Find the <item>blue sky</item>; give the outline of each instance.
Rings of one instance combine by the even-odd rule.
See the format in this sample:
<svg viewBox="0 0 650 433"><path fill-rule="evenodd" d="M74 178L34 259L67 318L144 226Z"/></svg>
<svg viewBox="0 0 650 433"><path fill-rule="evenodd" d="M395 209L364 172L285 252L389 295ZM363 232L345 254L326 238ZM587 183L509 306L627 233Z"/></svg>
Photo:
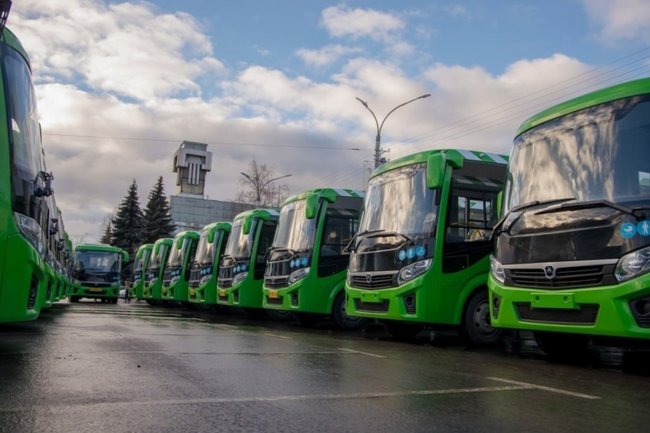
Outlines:
<svg viewBox="0 0 650 433"><path fill-rule="evenodd" d="M176 192L171 157L182 140L206 142L215 154L206 192L211 198L234 199L240 187L239 180L253 158L280 174L293 174L286 180L291 193L322 186L364 188L373 151L376 124L355 97L365 99L380 119L394 106L427 92L432 96L399 109L385 123L381 141L389 159L429 148L456 147L508 153L516 126L532 114L567 98L650 73L650 3L646 0L485 1L334 1L316 0L240 1L158 0L149 2L117 0L22 0L14 4L7 24L19 36L32 58L48 165L55 173L57 196L70 232L77 241L98 239L103 221L116 208L133 178L138 183L142 203L158 175L164 176L167 193Z"/></svg>

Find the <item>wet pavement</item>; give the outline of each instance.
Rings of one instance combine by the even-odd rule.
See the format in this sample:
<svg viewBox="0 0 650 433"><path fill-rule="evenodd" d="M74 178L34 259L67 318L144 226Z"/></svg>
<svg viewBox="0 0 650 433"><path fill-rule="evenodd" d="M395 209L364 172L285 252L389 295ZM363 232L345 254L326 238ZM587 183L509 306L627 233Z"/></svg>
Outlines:
<svg viewBox="0 0 650 433"><path fill-rule="evenodd" d="M36 322L0 326L0 432L465 432L641 432L648 431L647 410L650 406L650 375L645 371L630 375L621 368L621 352L602 350L596 363L577 365L549 363L529 341L516 341L496 350L467 350L454 335L438 334L433 343L409 344L392 341L378 325L362 333L336 331L326 323L314 329L301 328L292 322L249 320L242 315L153 307L141 302L113 305L83 302L79 304L57 304Z"/></svg>

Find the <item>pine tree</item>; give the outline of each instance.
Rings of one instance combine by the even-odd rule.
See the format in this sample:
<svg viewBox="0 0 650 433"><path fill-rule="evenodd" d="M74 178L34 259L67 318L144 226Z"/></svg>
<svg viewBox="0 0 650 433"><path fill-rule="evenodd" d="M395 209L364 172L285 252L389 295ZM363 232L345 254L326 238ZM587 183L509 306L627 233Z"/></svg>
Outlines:
<svg viewBox="0 0 650 433"><path fill-rule="evenodd" d="M163 177L160 176L148 196L148 202L144 211L144 217L143 238L145 243L154 243L158 238L171 237L176 228L171 216L170 207L164 192Z"/></svg>
<svg viewBox="0 0 650 433"><path fill-rule="evenodd" d="M113 217L111 216L109 217L108 217L104 233L100 240L101 243L106 244L111 244L113 240L113 232L112 223Z"/></svg>
<svg viewBox="0 0 650 433"><path fill-rule="evenodd" d="M143 213L140 208L136 181L134 179L128 190L127 194L121 203L114 218L112 220L112 245L122 248L132 256L142 242Z"/></svg>

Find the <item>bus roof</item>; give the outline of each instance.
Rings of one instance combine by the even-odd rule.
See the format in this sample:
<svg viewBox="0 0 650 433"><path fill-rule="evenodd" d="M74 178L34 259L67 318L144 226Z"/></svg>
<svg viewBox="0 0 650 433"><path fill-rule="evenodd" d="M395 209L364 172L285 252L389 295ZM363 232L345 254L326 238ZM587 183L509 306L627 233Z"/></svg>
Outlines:
<svg viewBox="0 0 650 433"><path fill-rule="evenodd" d="M335 202L338 197L344 197L365 198L365 192L361 190L330 188L317 188L319 189L314 189L295 194L287 198L283 204L284 205L297 201L306 199L311 196L317 196L326 200L332 203Z"/></svg>
<svg viewBox="0 0 650 433"><path fill-rule="evenodd" d="M155 244L150 243L146 243L148 244L143 244L139 247L138 247L136 255L137 254L138 254L142 251L149 249L149 250L153 249L154 245Z"/></svg>
<svg viewBox="0 0 650 433"><path fill-rule="evenodd" d="M169 245L173 244L174 239L172 238L161 238L157 240L156 240L154 244L154 247L156 247L159 245L165 244Z"/></svg>
<svg viewBox="0 0 650 433"><path fill-rule="evenodd" d="M431 155L438 153L444 153L448 155L453 154L455 157L470 161L477 161L495 164L507 164L508 160L508 156L499 154L480 151L455 149L435 149L416 153L405 156L389 162L375 169L370 178L398 168L419 163L426 163Z"/></svg>
<svg viewBox="0 0 650 433"><path fill-rule="evenodd" d="M517 131L516 136L517 136L537 126L562 116L597 105L628 97L646 94L650 94L650 78L642 78L602 89L574 98L549 108L531 117L522 123Z"/></svg>
<svg viewBox="0 0 650 433"><path fill-rule="evenodd" d="M215 222L207 225L203 227L201 231L203 232L210 231L216 231L221 230L226 232L230 232L232 224L229 222Z"/></svg>
<svg viewBox="0 0 650 433"><path fill-rule="evenodd" d="M121 254L125 252L123 249L109 245L105 244L81 244L76 246L74 250L75 252L80 251L85 251L106 252L112 252Z"/></svg>
<svg viewBox="0 0 650 433"><path fill-rule="evenodd" d="M191 230L186 230L180 232L175 235L175 239L179 239L188 237L198 239L200 235L197 231Z"/></svg>
<svg viewBox="0 0 650 433"><path fill-rule="evenodd" d="M279 214L278 210L270 208L259 208L245 211L235 216L234 221L251 219L254 218L258 218L262 219L266 221L271 220L276 220L279 218Z"/></svg>
<svg viewBox="0 0 650 433"><path fill-rule="evenodd" d="M31 63L28 55L22 44L19 39L15 35L15 34L5 27L2 33L2 38L1 36L0 41L8 45L18 51L25 60L31 71Z"/></svg>

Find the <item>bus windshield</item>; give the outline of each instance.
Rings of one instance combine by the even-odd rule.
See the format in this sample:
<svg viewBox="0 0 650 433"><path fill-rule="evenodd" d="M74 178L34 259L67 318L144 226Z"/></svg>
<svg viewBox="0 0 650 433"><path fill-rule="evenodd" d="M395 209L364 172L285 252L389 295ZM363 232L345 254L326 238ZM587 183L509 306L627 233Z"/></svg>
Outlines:
<svg viewBox="0 0 650 433"><path fill-rule="evenodd" d="M311 250L313 246L316 229L316 218L307 219L306 214L306 200L301 200L284 205L280 214L278 226L272 246L274 248L285 248L297 252L301 252Z"/></svg>
<svg viewBox="0 0 650 433"><path fill-rule="evenodd" d="M79 251L75 253L75 270L76 278L80 281L112 281L118 279L121 268L121 255L115 252L93 251Z"/></svg>
<svg viewBox="0 0 650 433"><path fill-rule="evenodd" d="M167 265L171 267L177 267L182 265L182 261L188 240L184 239L181 248L178 248L176 244L177 241L175 239L171 250L168 258Z"/></svg>
<svg viewBox="0 0 650 433"><path fill-rule="evenodd" d="M196 252L194 261L200 263L201 265L210 264L214 263L216 249L215 246L219 241L221 234L221 230L214 233L213 242L209 242L208 240L210 232L206 231L202 231L198 244Z"/></svg>
<svg viewBox="0 0 650 433"><path fill-rule="evenodd" d="M438 210L435 199L436 191L428 188L426 182L426 164L419 163L389 171L370 179L367 192L365 206L358 233L371 232L388 232L407 236L412 239L421 238L429 238L434 236Z"/></svg>
<svg viewBox="0 0 650 433"><path fill-rule="evenodd" d="M143 270L144 265L147 261L151 253L151 249L145 249L144 251L143 249L141 256L137 259L135 264L134 267L134 271L139 271Z"/></svg>
<svg viewBox="0 0 650 433"><path fill-rule="evenodd" d="M240 219L233 223L231 234L228 240L224 254L225 256L229 256L236 259L248 259L251 255L253 236L255 232L255 223L251 224L251 228L248 234L243 234L243 229L244 221Z"/></svg>
<svg viewBox="0 0 650 433"><path fill-rule="evenodd" d="M150 268L160 268L162 262L167 250L168 246L169 245L161 244L158 247L158 251L152 255L151 260L149 267Z"/></svg>
<svg viewBox="0 0 650 433"><path fill-rule="evenodd" d="M38 221L40 211L37 207L34 198L34 183L39 172L44 170L44 166L41 149L40 131L36 103L36 98L28 65L18 52L2 44L2 70L6 83L12 84L5 87L7 92L8 126L10 132L12 149L12 164L11 168L14 210L18 212L31 217Z"/></svg>
<svg viewBox="0 0 650 433"><path fill-rule="evenodd" d="M505 190L505 211L519 205L565 198L576 202L604 200L633 207L650 201L650 147L648 141L650 134L650 96L641 96L622 99L583 110L546 123L522 134L516 138L509 166Z"/></svg>

